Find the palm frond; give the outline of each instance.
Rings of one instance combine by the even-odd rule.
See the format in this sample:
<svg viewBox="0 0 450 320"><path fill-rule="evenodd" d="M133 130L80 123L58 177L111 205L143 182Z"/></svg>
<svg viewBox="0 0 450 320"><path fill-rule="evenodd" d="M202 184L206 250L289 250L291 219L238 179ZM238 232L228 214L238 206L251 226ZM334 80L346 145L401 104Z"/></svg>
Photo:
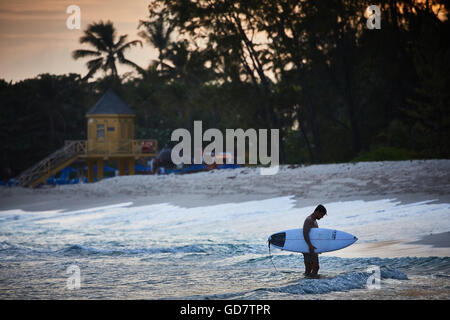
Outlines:
<svg viewBox="0 0 450 320"><path fill-rule="evenodd" d="M96 58L98 59L94 59L87 62L86 65L88 69L89 70L87 75L82 79L85 80L86 80L93 76L101 67L102 67L104 58Z"/></svg>
<svg viewBox="0 0 450 320"><path fill-rule="evenodd" d="M104 42L101 38L97 37L96 35L89 31L85 31L85 33L84 35L80 37L79 42L82 44L86 43L91 45L100 51L107 51L108 49Z"/></svg>
<svg viewBox="0 0 450 320"><path fill-rule="evenodd" d="M91 33L96 34L98 38L102 39L103 42L106 47L112 48L114 45L114 40L116 36L116 30L111 21L105 21L107 22L100 21L100 22L89 25L88 29Z"/></svg>
<svg viewBox="0 0 450 320"><path fill-rule="evenodd" d="M125 58L122 52L118 52L117 55L120 63L131 66L132 67L138 71L138 72L142 74L146 71L145 70L135 63Z"/></svg>
<svg viewBox="0 0 450 320"><path fill-rule="evenodd" d="M117 43L114 44L114 48L117 48L123 45L125 42L128 36L129 35L124 35L120 36L120 37Z"/></svg>
<svg viewBox="0 0 450 320"><path fill-rule="evenodd" d="M83 57L100 56L101 54L101 52L97 51L81 49L77 50L75 50L72 52L72 56L74 59L85 58Z"/></svg>
<svg viewBox="0 0 450 320"><path fill-rule="evenodd" d="M142 48L142 41L138 40L134 40L125 44L118 48L117 47L117 52L124 52L125 50L130 48L134 46L140 45Z"/></svg>

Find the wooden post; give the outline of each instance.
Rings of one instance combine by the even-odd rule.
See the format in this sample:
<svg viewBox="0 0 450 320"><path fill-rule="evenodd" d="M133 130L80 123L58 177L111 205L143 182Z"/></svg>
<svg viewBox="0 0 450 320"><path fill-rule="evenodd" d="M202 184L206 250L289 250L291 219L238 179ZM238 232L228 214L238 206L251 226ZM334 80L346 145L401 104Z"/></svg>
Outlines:
<svg viewBox="0 0 450 320"><path fill-rule="evenodd" d="M94 182L94 161L93 159L89 159L87 160L88 164L88 182L90 183Z"/></svg>
<svg viewBox="0 0 450 320"><path fill-rule="evenodd" d="M97 160L97 181L101 181L102 180L104 175L103 170L103 165L104 163L103 158L101 158Z"/></svg>
<svg viewBox="0 0 450 320"><path fill-rule="evenodd" d="M128 173L130 175L134 175L135 173L134 163L135 164L134 158L129 158L128 165L129 168Z"/></svg>

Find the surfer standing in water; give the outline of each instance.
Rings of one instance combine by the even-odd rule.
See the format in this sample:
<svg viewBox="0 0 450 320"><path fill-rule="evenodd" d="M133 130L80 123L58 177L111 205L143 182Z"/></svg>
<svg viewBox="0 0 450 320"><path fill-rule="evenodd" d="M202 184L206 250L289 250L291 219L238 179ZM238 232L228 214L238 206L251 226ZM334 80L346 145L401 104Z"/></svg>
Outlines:
<svg viewBox="0 0 450 320"><path fill-rule="evenodd" d="M305 271L305 276L318 277L319 261L318 254L314 252L315 247L312 244L310 240L309 235L311 228L318 228L317 220L320 220L323 216L327 214L327 210L324 206L320 204L316 208L312 214L305 219L303 227L303 235L305 240L308 245L309 249L309 253L303 253L304 257Z"/></svg>

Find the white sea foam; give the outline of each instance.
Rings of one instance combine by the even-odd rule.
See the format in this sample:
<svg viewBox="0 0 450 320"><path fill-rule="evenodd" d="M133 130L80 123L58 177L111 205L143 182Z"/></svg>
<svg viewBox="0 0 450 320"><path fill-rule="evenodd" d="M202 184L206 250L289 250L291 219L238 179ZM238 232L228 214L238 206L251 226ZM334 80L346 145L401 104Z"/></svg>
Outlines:
<svg viewBox="0 0 450 320"><path fill-rule="evenodd" d="M230 238L254 241L264 239L269 235L278 231L302 226L304 219L314 210L314 206L297 208L292 196L262 200L189 208L180 207L165 203L153 205L133 206L131 202L82 210L62 212L57 211L47 212L43 215L33 213L35 223L58 226L67 230L87 230L107 227L111 230L121 231L125 233L150 230L156 235L179 236L192 238L218 235ZM450 204L433 202L433 200L404 204L394 199L370 201L359 200L355 201L324 203L328 210L328 215L319 222L320 227L337 229L350 232L357 236L360 242L413 239L426 234L444 232L450 230ZM18 223L23 219L27 219L31 213L20 210L0 211L0 215L3 219L14 218Z"/></svg>

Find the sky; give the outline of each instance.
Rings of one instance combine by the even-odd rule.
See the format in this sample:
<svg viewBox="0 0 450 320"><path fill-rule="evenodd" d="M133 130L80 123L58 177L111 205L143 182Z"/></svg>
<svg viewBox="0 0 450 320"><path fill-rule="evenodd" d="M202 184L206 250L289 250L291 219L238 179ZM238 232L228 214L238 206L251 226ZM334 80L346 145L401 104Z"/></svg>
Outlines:
<svg viewBox="0 0 450 320"><path fill-rule="evenodd" d="M88 72L85 64L88 59L74 60L71 55L73 50L88 47L79 43L79 39L83 32L90 23L101 20L111 20L116 28L118 35L128 34L128 41L139 39L137 26L140 19L145 19L148 15L147 7L150 1L146 0L24 0L0 0L0 79L16 82L28 78L32 78L42 73L60 74L73 73L79 73L84 75ZM143 47L135 47L126 52L125 56L130 60L145 68L151 61L157 57L157 51L145 42ZM70 15L66 10L71 5L77 5L81 12L81 28L71 30L67 27L66 22ZM119 73L131 71L128 67L121 67L119 64L118 69Z"/></svg>
<svg viewBox="0 0 450 320"><path fill-rule="evenodd" d="M151 0L0 0L0 79L16 82L28 78L33 78L41 73L62 74L71 73L88 74L85 65L88 59L74 60L71 55L73 50L90 47L79 44L79 39L88 25L93 22L111 20L115 25L118 35L128 34L128 41L139 39L137 27L140 19L146 19L148 12L147 7ZM143 48L135 47L126 52L126 57L145 69L152 60L157 58L157 51L145 42ZM66 12L70 5L77 5L81 11L81 28L70 30L65 23L71 14ZM130 68L119 64L118 69L120 74L131 70Z"/></svg>

